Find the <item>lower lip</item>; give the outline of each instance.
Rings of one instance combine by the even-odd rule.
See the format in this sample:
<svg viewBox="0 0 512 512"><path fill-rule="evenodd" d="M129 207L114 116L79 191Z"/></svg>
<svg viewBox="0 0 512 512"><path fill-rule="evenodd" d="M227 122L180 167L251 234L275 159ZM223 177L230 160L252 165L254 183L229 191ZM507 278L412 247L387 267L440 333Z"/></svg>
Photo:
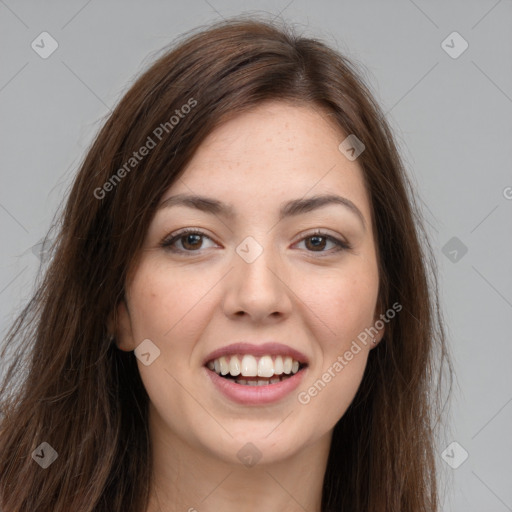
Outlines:
<svg viewBox="0 0 512 512"><path fill-rule="evenodd" d="M205 370L212 382L222 394L235 402L246 405L258 405L276 402L288 395L298 387L307 368L304 368L292 376L281 382L262 386L254 386L238 384L235 381L221 377L216 373L205 367Z"/></svg>

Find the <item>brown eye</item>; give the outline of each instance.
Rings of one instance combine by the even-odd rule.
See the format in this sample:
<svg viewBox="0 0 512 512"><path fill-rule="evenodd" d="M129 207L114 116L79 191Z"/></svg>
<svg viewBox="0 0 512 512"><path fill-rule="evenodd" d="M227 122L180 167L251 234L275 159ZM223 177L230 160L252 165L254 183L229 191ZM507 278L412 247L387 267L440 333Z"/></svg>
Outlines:
<svg viewBox="0 0 512 512"><path fill-rule="evenodd" d="M197 252L204 248L205 241L209 241L214 244L213 240L208 236L200 231L189 229L170 236L161 242L161 246L167 250L178 253ZM213 245L209 246L213 248Z"/></svg>
<svg viewBox="0 0 512 512"><path fill-rule="evenodd" d="M316 232L303 238L298 242L299 244L304 243L307 252L314 252L319 254L320 256L332 254L343 250L347 250L351 248L349 243L326 233L320 232Z"/></svg>
<svg viewBox="0 0 512 512"><path fill-rule="evenodd" d="M187 234L180 237L179 239L180 241L181 239L183 248L187 250L194 250L199 248L202 244L202 235L196 234Z"/></svg>
<svg viewBox="0 0 512 512"><path fill-rule="evenodd" d="M327 242L327 238L323 236L320 236L317 235L306 238L306 246L307 248L315 251L318 250L323 250L325 247ZM308 241L309 239L310 243L308 244L307 240Z"/></svg>

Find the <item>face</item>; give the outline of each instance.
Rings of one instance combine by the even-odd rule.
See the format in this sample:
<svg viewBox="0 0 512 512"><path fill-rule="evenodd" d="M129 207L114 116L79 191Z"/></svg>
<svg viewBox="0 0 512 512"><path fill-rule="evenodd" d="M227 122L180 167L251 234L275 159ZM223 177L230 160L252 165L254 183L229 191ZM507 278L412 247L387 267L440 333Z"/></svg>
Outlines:
<svg viewBox="0 0 512 512"><path fill-rule="evenodd" d="M270 101L221 125L203 142L180 179L166 191L146 235L143 251L126 285L126 298L119 308L117 331L118 348L136 351L140 374L149 396L152 427L171 444L178 441L224 461L241 463L239 450L251 441L258 449L264 462L280 461L328 436L355 396L373 343L361 343L361 333L373 326L380 313L376 310L379 279L369 200L360 166L337 149L346 137L318 110ZM204 200L188 199L184 196L201 196ZM381 339L382 328L374 340ZM331 195L331 200L317 199Z"/></svg>

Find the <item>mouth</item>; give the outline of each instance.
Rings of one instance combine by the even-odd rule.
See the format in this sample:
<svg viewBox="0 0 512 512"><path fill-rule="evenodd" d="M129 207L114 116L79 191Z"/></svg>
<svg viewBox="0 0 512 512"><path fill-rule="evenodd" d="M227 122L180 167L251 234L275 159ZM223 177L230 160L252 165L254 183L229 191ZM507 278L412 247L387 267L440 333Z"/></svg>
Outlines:
<svg viewBox="0 0 512 512"><path fill-rule="evenodd" d="M296 358L296 356L281 354L269 354L257 355L244 353L246 354L240 354L222 355L222 356L209 359L205 365L207 369L222 378L243 386L269 386L281 383L291 378L303 370L307 367L307 363Z"/></svg>

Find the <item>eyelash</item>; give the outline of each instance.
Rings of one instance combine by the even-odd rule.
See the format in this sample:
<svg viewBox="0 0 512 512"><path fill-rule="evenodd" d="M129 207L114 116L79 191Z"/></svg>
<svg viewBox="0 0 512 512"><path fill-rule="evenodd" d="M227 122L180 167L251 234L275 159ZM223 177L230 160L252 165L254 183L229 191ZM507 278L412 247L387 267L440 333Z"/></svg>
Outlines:
<svg viewBox="0 0 512 512"><path fill-rule="evenodd" d="M174 253L193 253L201 251L199 250L193 251L181 249L177 249L172 247L175 242L184 237L191 234L207 238L213 241L208 235L200 230L192 228L187 228L175 234L172 234L161 242L161 247ZM351 249L351 245L347 242L339 239L320 230L315 230L314 232L309 234L302 238L296 243L301 242L309 238L318 237L324 238L332 242L338 247L333 251L306 251L312 253L317 253L323 257L323 255L327 255L341 251Z"/></svg>

